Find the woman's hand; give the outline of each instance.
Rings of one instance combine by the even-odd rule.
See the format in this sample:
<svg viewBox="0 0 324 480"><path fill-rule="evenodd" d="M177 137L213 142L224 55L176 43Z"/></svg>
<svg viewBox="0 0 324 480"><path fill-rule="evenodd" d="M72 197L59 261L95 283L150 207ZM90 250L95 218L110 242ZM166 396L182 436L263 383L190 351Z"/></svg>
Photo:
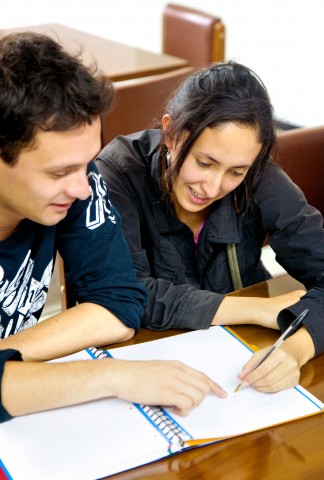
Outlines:
<svg viewBox="0 0 324 480"><path fill-rule="evenodd" d="M216 313L211 325L255 324L274 329L279 329L277 318L280 311L298 302L302 296L306 293L304 290L296 290L285 294L269 298L251 297L239 297L225 296Z"/></svg>
<svg viewBox="0 0 324 480"><path fill-rule="evenodd" d="M305 295L306 291L302 290L296 290L286 294L264 299L265 303L263 310L256 311L257 319L258 324L266 327L275 329L279 329L277 321L278 314L284 309L296 303Z"/></svg>
<svg viewBox="0 0 324 480"><path fill-rule="evenodd" d="M300 376L300 369L309 359L313 358L315 353L313 341L306 329L303 327L293 335L285 340L280 347L273 351L265 361L252 372L253 367L266 352L271 347L268 347L256 352L238 375L242 387L250 386L259 391L273 393L296 386L299 382Z"/></svg>

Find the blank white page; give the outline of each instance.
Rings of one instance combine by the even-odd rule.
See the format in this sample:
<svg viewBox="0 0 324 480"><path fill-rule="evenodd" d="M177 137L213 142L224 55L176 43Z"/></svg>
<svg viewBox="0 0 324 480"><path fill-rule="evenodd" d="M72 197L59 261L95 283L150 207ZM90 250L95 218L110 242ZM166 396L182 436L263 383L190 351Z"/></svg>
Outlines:
<svg viewBox="0 0 324 480"><path fill-rule="evenodd" d="M93 480L149 462L167 454L168 443L131 403L112 398L74 406L18 417L0 425L0 467L4 467L14 480ZM59 361L85 359L92 361L102 361L90 359L84 351Z"/></svg>
<svg viewBox="0 0 324 480"><path fill-rule="evenodd" d="M233 436L275 425L308 415L320 412L323 408L323 404L300 386L274 394L261 393L249 387L233 393L239 382L237 375L253 353L250 349L233 334L223 327L216 326L205 330L199 330L128 347L121 347L109 350L114 358L125 359L147 360L160 359L179 360L205 373L218 383L227 391L228 395L227 399L220 399L212 394L208 394L202 403L186 417L180 417L173 413L171 409L166 409L170 416L184 428L192 438L220 438Z"/></svg>

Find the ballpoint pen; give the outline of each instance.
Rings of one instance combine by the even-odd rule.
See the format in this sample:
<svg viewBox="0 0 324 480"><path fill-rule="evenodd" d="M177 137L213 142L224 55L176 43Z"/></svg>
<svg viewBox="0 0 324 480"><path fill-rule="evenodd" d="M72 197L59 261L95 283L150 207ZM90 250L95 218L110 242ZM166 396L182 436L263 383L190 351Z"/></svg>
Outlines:
<svg viewBox="0 0 324 480"><path fill-rule="evenodd" d="M254 371L258 367L268 358L270 354L280 346L285 339L293 333L298 330L309 311L309 309L305 309L290 325L270 348L252 368L249 372L250 373ZM233 392L235 393L240 390L242 384L240 383Z"/></svg>

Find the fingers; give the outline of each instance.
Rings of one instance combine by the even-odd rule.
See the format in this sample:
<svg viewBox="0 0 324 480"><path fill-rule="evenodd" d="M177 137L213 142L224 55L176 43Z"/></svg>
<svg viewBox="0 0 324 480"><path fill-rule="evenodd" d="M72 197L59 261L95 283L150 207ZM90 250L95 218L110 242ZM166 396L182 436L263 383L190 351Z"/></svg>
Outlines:
<svg viewBox="0 0 324 480"><path fill-rule="evenodd" d="M177 413L184 416L200 404L208 393L210 392L221 398L225 398L227 394L220 386L206 375L178 361L127 361L113 360L110 364L110 384L113 383L112 390L117 397L136 403L144 403L150 405L168 406L174 408Z"/></svg>
<svg viewBox="0 0 324 480"><path fill-rule="evenodd" d="M251 375L250 375L254 367L263 356L268 349L269 348L264 348L266 349L257 350L259 351L255 352L251 359L245 364L241 372L237 375L240 380L242 380L242 385L244 382L246 383L251 379ZM258 370L258 374L260 374L260 370ZM245 381L247 378L247 382L245 382Z"/></svg>
<svg viewBox="0 0 324 480"><path fill-rule="evenodd" d="M212 393L221 398L227 398L227 393L222 388L222 387L212 380L206 375L179 362L174 362L174 367L180 369L177 373L181 376L176 380L175 387L173 394L173 400L169 406L173 406L175 413L182 416L188 415L192 409L197 407L203 400L208 393Z"/></svg>
<svg viewBox="0 0 324 480"><path fill-rule="evenodd" d="M264 349L256 353L248 363L244 366L243 370L239 373L238 377L241 381L242 388L243 387L249 386L261 392L273 393L296 386L298 384L300 377L300 369L295 358L287 353L284 349L279 348L269 356L269 358L252 372L253 365L257 363L258 359L264 353Z"/></svg>
<svg viewBox="0 0 324 480"><path fill-rule="evenodd" d="M251 387L261 392L271 393L275 393L285 389L291 388L297 385L299 381L300 373L298 369L294 368L290 370L286 370L286 366L283 362L279 364L276 363L267 365L263 365L259 367L249 377L245 377Z"/></svg>
<svg viewBox="0 0 324 480"><path fill-rule="evenodd" d="M299 374L291 375L280 378L279 379L277 375L271 379L271 376L259 380L251 384L251 387L261 392L268 393L276 393L283 390L295 387L299 381Z"/></svg>
<svg viewBox="0 0 324 480"><path fill-rule="evenodd" d="M206 395L209 391L213 393L217 396L221 398L227 398L227 393L221 386L211 379L205 374L199 371L180 363L181 367L186 371L187 371L190 376L190 383L191 383L204 391Z"/></svg>

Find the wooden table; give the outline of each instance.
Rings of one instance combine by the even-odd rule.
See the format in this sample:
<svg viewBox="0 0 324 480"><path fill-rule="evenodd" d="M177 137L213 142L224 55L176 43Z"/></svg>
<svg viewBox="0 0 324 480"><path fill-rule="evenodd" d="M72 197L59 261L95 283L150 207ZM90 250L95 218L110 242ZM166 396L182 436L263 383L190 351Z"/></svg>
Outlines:
<svg viewBox="0 0 324 480"><path fill-rule="evenodd" d="M324 477L324 415L316 415L311 417L230 439L211 445L190 450L156 462L122 473L108 477L115 480L238 480L273 479L316 480ZM277 295L301 288L301 284L286 275L273 279L231 294L235 296L252 296L267 297ZM318 356L302 368L300 384L324 402L324 356ZM278 332L255 326L244 325L231 327L249 343L262 347L273 343L278 336ZM154 332L143 329L131 340L124 344L132 344L156 339L172 334L184 333L179 331L165 332Z"/></svg>
<svg viewBox="0 0 324 480"><path fill-rule="evenodd" d="M39 33L47 34L56 39L71 53L76 53L82 50L82 59L87 66L95 60L102 71L113 81L118 81L164 73L172 70L188 66L188 61L166 54L158 54L120 43L58 24L45 24L40 25L8 29L0 29L0 37L10 33L29 30Z"/></svg>

